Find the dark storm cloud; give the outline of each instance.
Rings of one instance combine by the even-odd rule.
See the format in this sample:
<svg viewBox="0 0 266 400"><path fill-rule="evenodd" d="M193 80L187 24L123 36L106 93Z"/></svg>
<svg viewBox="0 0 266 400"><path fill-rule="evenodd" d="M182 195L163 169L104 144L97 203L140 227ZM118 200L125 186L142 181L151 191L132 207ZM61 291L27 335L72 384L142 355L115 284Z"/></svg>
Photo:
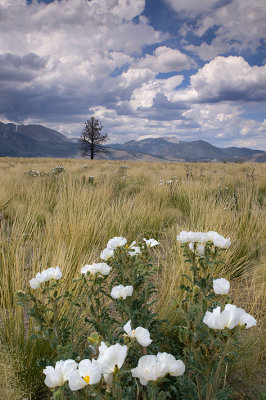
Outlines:
<svg viewBox="0 0 266 400"><path fill-rule="evenodd" d="M35 76L41 72L41 71L46 65L48 61L48 57L40 57L36 54L32 53L25 54L24 56L20 56L8 53L4 54L0 54L0 81L13 81L18 82L28 81L32 80Z"/></svg>

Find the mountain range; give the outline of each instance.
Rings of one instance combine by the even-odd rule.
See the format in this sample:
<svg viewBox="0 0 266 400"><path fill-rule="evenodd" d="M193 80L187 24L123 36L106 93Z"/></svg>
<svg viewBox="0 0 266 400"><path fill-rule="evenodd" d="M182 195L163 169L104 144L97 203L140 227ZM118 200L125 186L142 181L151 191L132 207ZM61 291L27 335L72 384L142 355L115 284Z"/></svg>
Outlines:
<svg viewBox="0 0 266 400"><path fill-rule="evenodd" d="M109 153L108 159L117 160L172 161L178 161L182 162L211 161L215 162L230 161L239 161L266 162L266 152L247 148L230 147L228 148L219 148L212 145L205 141L200 140L188 142L183 141L179 141L174 137L166 137L162 138L149 138L137 141L133 140L127 142L123 144L112 144L108 145ZM11 123L5 124L0 121L0 156L19 157L45 157L68 158L80 158L79 139L70 139L56 131L40 125L16 125Z"/></svg>

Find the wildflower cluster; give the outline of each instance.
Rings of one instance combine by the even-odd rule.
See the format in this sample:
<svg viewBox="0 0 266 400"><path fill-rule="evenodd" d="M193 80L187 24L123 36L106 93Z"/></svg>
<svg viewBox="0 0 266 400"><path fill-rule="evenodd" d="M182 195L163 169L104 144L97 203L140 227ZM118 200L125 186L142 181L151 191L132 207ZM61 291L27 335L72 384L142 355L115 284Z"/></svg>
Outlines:
<svg viewBox="0 0 266 400"><path fill-rule="evenodd" d="M30 287L33 289L36 289L40 287L41 283L46 282L47 282L53 279L57 280L61 278L62 276L62 272L61 272L59 267L58 266L55 268L48 268L47 270L43 270L40 274L40 272L36 274L36 277L31 279L29 283L30 283Z"/></svg>
<svg viewBox="0 0 266 400"><path fill-rule="evenodd" d="M24 171L24 174L28 176L29 177L43 177L52 176L56 176L62 173L63 172L65 172L65 168L64 167L59 165L59 166L54 167L51 171L47 172L40 172L39 170L35 170L31 169Z"/></svg>
<svg viewBox="0 0 266 400"><path fill-rule="evenodd" d="M171 187L172 187L173 184L176 184L181 181L175 176L174 177L165 181L161 179L159 182L159 186L167 185Z"/></svg>
<svg viewBox="0 0 266 400"><path fill-rule="evenodd" d="M24 174L28 176L29 177L36 177L41 176L41 174L39 170L36 170L30 169L26 171L24 171Z"/></svg>
<svg viewBox="0 0 266 400"><path fill-rule="evenodd" d="M165 397L163 386L167 379L174 379L184 374L185 364L170 354L158 351L163 340L160 336L160 322L156 317L153 307L153 297L156 292L153 275L155 271L150 254L150 249L160 244L157 240L144 238L140 243L132 242L129 246L125 237L114 237L108 241L106 248L102 251L100 257L104 262L88 264L82 267L80 276L74 280L79 294L75 299L72 292L59 294L62 274L59 267L43 270L30 280L30 288L41 290L44 297L43 303L31 293L27 294L18 293L20 304L28 308L30 314L38 324L38 339L47 340L52 347L53 353L51 360L47 361L43 372L46 376L45 383L54 393L54 398L72 398L70 393L75 393L75 399L88 398L93 395L103 399L135 399L137 392L152 399ZM63 300L68 302L70 311L68 315L61 315L60 305ZM89 310L83 321L80 318L80 308ZM83 336L79 334L78 329L87 332ZM44 332L49 332L49 337ZM137 384L137 378L141 385Z"/></svg>
<svg viewBox="0 0 266 400"><path fill-rule="evenodd" d="M214 278L215 269L221 262L219 258L220 253L228 248L231 244L230 238L226 238L214 231L204 232L191 232L183 231L176 237L183 249L186 261L190 266L190 273L184 275L184 283L180 288L183 292L183 301L177 305L176 311L178 324L173 329L175 340L183 349L183 358L188 368L189 374L184 378L181 393L192 398L200 398L210 400L221 398L227 398L229 389L220 387L221 380L224 376L224 365L233 360L234 351L237 347L241 329L254 327L256 323L255 318L240 308L232 304L228 295L230 288L230 282L224 278Z"/></svg>
<svg viewBox="0 0 266 400"><path fill-rule="evenodd" d="M129 245L123 236L111 238L100 255L101 262L83 265L71 291L64 292L62 274L59 267L43 270L30 280L30 287L38 294L18 292L19 304L27 308L29 314L35 321L38 334L32 335L32 339L46 341L51 350L51 358L43 361L45 379L44 384L53 391L54 399L86 399L90 398L116 400L129 399L200 399L228 398L219 396L227 390L220 389L220 382L224 372L224 363L229 361L240 330L256 326L256 320L242 309L231 304L228 295L231 286L226 278L213 278L215 268L219 263L219 253L230 246L230 239L212 231L206 233L182 231L177 237L183 248L185 258L190 267L180 288L183 293L183 300L176 304L176 324L170 328L168 321L160 321L155 312L155 301L157 292L151 248L160 245L156 239L144 239L138 243L134 241ZM162 334L168 329L167 338Z"/></svg>

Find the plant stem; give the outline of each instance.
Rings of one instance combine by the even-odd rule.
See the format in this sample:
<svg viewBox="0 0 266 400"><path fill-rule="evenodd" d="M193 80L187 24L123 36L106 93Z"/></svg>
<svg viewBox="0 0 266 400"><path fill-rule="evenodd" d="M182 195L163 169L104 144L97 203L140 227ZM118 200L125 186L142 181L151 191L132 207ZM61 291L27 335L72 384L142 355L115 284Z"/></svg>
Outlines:
<svg viewBox="0 0 266 400"><path fill-rule="evenodd" d="M206 400L213 400L218 389L221 371L223 363L229 347L231 343L231 339L232 338L228 337L223 351L220 358L214 377L212 383L211 383L207 385L206 396Z"/></svg>
<svg viewBox="0 0 266 400"><path fill-rule="evenodd" d="M202 400L201 391L201 387L198 375L196 378L197 389L198 395L198 400Z"/></svg>

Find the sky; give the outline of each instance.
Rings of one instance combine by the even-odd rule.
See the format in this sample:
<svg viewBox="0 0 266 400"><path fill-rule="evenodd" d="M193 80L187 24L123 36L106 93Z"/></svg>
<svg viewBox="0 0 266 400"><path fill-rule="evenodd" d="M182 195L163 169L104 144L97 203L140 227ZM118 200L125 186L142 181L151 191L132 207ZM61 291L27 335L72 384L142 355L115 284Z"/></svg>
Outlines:
<svg viewBox="0 0 266 400"><path fill-rule="evenodd" d="M79 137L86 121L93 116L101 121L104 133L109 133L109 143L123 143L129 140L139 140L149 137L174 137L182 141L203 140L221 148L232 146L266 150L266 0L261 0L0 0L0 121L18 124L40 124L59 131L69 137Z"/></svg>

